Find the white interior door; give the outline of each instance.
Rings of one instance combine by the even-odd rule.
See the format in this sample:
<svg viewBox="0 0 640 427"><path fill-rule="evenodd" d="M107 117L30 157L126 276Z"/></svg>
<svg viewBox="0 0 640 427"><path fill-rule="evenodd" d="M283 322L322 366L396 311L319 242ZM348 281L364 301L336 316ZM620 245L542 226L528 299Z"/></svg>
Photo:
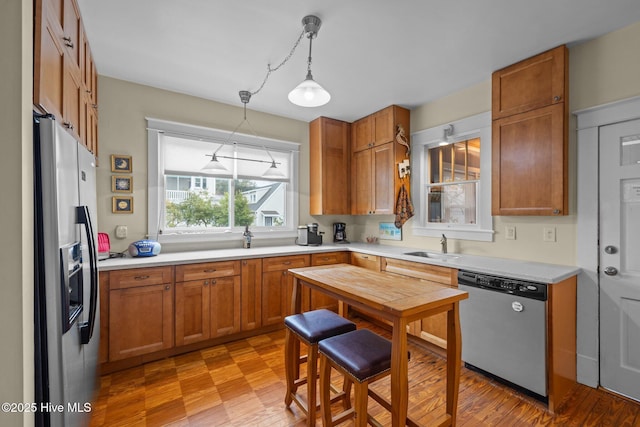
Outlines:
<svg viewBox="0 0 640 427"><path fill-rule="evenodd" d="M640 119L601 127L599 140L600 160L599 166L600 232L599 262L600 296L600 370L601 386L640 401Z"/></svg>

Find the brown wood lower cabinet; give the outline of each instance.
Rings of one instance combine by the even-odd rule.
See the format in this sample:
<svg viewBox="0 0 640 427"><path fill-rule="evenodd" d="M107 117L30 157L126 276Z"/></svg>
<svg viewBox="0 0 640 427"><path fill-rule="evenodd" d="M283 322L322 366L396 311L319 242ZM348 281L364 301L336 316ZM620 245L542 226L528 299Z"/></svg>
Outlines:
<svg viewBox="0 0 640 427"><path fill-rule="evenodd" d="M173 347L174 337L173 306L174 302L173 281L173 267L160 267L115 271L111 272L109 280L109 361L114 361L167 349Z"/></svg>
<svg viewBox="0 0 640 427"><path fill-rule="evenodd" d="M339 308L339 304L338 300L323 293L309 290L308 288L304 288L308 291L309 296L308 299L305 297L310 310L323 309L327 309L333 311L338 312ZM329 265L349 262L349 252L329 252L331 253L311 254L311 266Z"/></svg>
<svg viewBox="0 0 640 427"><path fill-rule="evenodd" d="M239 261L223 261L218 262L181 265L176 267L176 314L175 318L176 334L176 345L184 345L238 332L240 331L240 296L241 290ZM198 280L182 281L189 278L194 278Z"/></svg>
<svg viewBox="0 0 640 427"><path fill-rule="evenodd" d="M241 331L248 331L257 329L262 326L262 259L250 259L241 261Z"/></svg>
<svg viewBox="0 0 640 427"><path fill-rule="evenodd" d="M262 265L263 272L262 285L262 326L278 324L283 322L285 317L291 313L291 298L293 287L293 281L292 276L288 274L287 269L294 268L306 267L310 265L310 255L295 255L293 256L288 256L264 258Z"/></svg>
<svg viewBox="0 0 640 427"><path fill-rule="evenodd" d="M381 269L391 274L396 274L416 278L427 283L433 283L453 287L457 287L457 270L445 267L438 266L388 258L383 258L381 262ZM447 326L447 313L440 313L411 323L408 328L409 333L442 348L446 348Z"/></svg>

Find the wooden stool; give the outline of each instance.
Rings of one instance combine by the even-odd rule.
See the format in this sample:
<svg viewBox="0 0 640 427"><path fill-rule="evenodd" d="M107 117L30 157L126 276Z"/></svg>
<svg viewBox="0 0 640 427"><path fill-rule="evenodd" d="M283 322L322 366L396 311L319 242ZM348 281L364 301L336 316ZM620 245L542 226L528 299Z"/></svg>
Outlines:
<svg viewBox="0 0 640 427"><path fill-rule="evenodd" d="M355 426L366 426L368 421L371 425L380 425L375 419L367 414L367 408L369 392L368 385L379 379L389 375L390 371L392 345L390 341L366 329L361 329L323 340L319 345L320 373L320 394L323 426L333 426L354 417ZM350 380L354 385L354 408L346 407L344 411L332 418L330 405L329 386L332 367L345 376L345 382Z"/></svg>
<svg viewBox="0 0 640 427"><path fill-rule="evenodd" d="M285 360L287 389L285 399L285 404L288 408L293 400L307 416L307 426L315 426L316 413L317 409L316 394L318 347L318 341L356 330L355 324L331 311L324 309L320 309L299 314L291 315L285 318L286 333L285 344ZM306 404L297 391L298 387L307 383L307 400ZM307 377L300 379L300 365L307 362ZM307 356L300 356L300 341L308 346ZM333 400L341 399L346 395L345 405L348 405L348 394L342 393ZM327 398L328 403L332 400Z"/></svg>

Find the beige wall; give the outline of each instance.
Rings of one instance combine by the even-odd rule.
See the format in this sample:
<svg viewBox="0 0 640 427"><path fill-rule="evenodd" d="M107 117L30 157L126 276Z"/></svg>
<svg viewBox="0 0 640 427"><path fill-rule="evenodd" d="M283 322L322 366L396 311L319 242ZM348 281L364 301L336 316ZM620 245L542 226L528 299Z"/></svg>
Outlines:
<svg viewBox="0 0 640 427"><path fill-rule="evenodd" d="M640 44L640 22L570 48L569 83L571 112L631 97L640 95L640 56L637 51ZM449 241L449 250L472 254L503 257L571 265L575 264L576 220L576 148L575 119L571 116L569 126L569 199L570 215L562 217L493 217L495 234L493 242ZM486 81L420 107L411 111L412 132L446 124L491 109L491 92L490 75ZM410 236L411 219L404 227L401 245L428 249L439 250L439 239ZM379 221L393 221L393 216L372 218L361 217L356 220L355 229L360 239L376 233ZM543 241L543 227L556 227L557 241L553 243ZM513 241L504 239L504 229L506 225L515 226L517 239Z"/></svg>
<svg viewBox="0 0 640 427"><path fill-rule="evenodd" d="M3 237L0 249L0 270L3 276L0 287L0 340L2 347L0 354L0 402L34 402L33 338L33 239L32 120L31 116L32 102L32 2L3 1L0 17L0 27L3 35L0 39L0 50L2 57L0 64L0 142L4 153L0 158L0 179L3 183L0 213L3 223ZM33 416L29 414L0 412L0 425L5 426L33 425Z"/></svg>
<svg viewBox="0 0 640 427"><path fill-rule="evenodd" d="M113 250L124 250L130 241L144 237L147 229L146 195L146 145L145 116L231 130L243 118L240 103L236 107L108 78L100 77L100 164L98 176L99 229L111 233ZM640 58L632 52L640 43L640 22L620 30L570 48L570 110L573 111L640 94ZM570 215L561 217L493 217L494 242L449 241L450 251L563 264L575 264L576 219L575 205L575 155L576 151L575 124L572 116L570 121L569 196ZM320 229L327 233L325 239L330 241L332 221L348 222L347 236L353 241L362 241L366 236L377 235L378 222L393 222L393 216L375 216L309 217L308 213L308 129L306 123L249 110L248 118L259 135L301 143L300 188L300 223L314 221L320 223ZM491 110L491 92L490 75L485 81L414 109L411 115L413 132L440 125ZM113 153L133 155L135 211L133 215L116 215L111 213L109 157ZM412 219L403 228L403 246L439 250L439 238L411 237ZM118 224L128 225L130 237L120 241L114 238L113 231ZM543 241L543 227L556 227L557 241L552 243ZM507 225L516 227L517 240L504 240L504 230Z"/></svg>
<svg viewBox="0 0 640 427"><path fill-rule="evenodd" d="M124 251L130 242L146 237L147 231L147 146L146 117L166 120L232 131L243 118L242 105L238 97L238 106L232 106L203 99L101 76L99 80L99 164L97 175L99 230L110 234L112 251ZM301 143L300 166L301 171L308 171L308 125L304 122L249 110L246 116L256 133L260 136ZM111 181L110 160L111 154L131 155L133 159L134 214L112 214L111 209ZM308 173L301 173L300 188L300 201L301 223L311 219L307 215L309 203L308 196L309 180ZM120 240L115 238L114 232L116 225L127 225L128 238ZM252 133L246 123L238 129L239 133ZM187 249L178 245L172 245L171 250ZM242 246L239 241L227 245L231 246ZM214 247L224 247L222 243Z"/></svg>

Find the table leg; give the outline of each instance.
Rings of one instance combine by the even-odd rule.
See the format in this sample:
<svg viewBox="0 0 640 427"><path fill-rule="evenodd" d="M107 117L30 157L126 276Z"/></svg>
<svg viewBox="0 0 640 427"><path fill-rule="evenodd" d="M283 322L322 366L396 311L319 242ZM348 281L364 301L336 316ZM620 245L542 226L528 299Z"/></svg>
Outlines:
<svg viewBox="0 0 640 427"><path fill-rule="evenodd" d="M459 319L459 303L455 302L452 309L447 312L448 321L447 322L447 375L446 408L446 412L450 417L451 421L451 425L456 425L456 420L457 406L461 365L461 333Z"/></svg>
<svg viewBox="0 0 640 427"><path fill-rule="evenodd" d="M287 327L285 335L285 368L287 388L285 398L285 404L288 408L292 402L292 397L297 389L295 382L300 376L299 372L300 344L299 340L294 337L292 332ZM292 303L291 310L292 314L297 314L301 312L301 285L298 279L294 275L293 280Z"/></svg>
<svg viewBox="0 0 640 427"><path fill-rule="evenodd" d="M406 328L407 324L406 319L401 318L394 320L392 336L391 382L392 426L396 427L405 426L407 417L408 405L408 352Z"/></svg>

